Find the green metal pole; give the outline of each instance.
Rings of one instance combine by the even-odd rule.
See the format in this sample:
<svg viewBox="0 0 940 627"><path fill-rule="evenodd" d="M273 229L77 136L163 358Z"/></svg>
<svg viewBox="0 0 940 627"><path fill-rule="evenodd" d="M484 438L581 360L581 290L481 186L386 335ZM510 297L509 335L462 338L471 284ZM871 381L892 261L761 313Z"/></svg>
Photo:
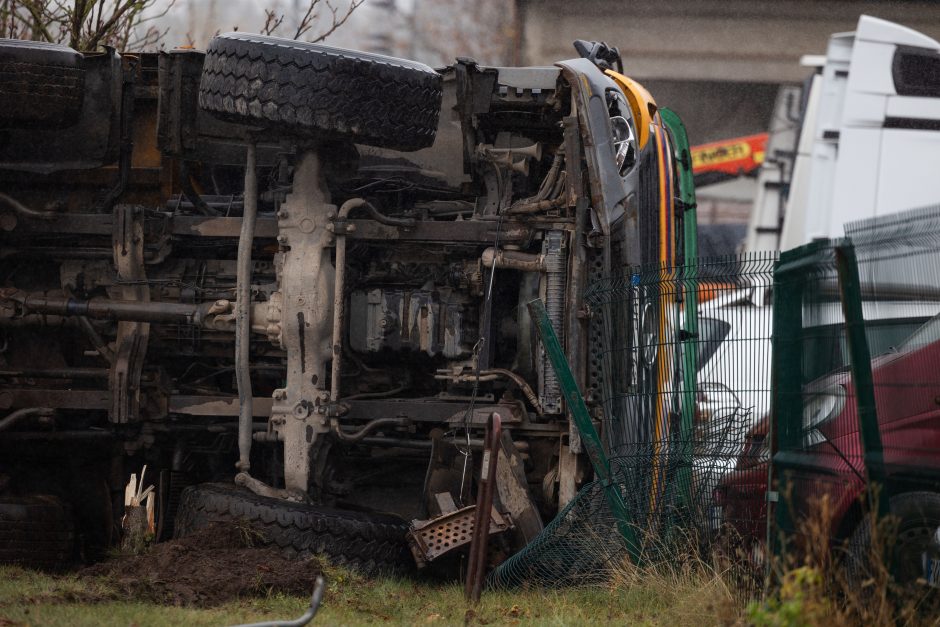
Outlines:
<svg viewBox="0 0 940 627"><path fill-rule="evenodd" d="M879 494L871 488L877 484L884 492L888 489L884 464L883 448L879 429L869 346L867 340L862 304L861 285L854 245L844 240L835 249L840 291L856 399L859 430L864 456L869 503L877 506L879 518L888 515L890 494L885 493Z"/></svg>
<svg viewBox="0 0 940 627"><path fill-rule="evenodd" d="M603 488L609 506L617 522L618 529L625 541L627 550L635 563L640 562L640 552L634 529L631 525L628 510L616 483L612 480L609 462L582 395L578 388L562 347L549 318L543 303L539 298L528 303L528 309L546 353L559 381L566 401L568 410L580 433L583 447Z"/></svg>
<svg viewBox="0 0 940 627"><path fill-rule="evenodd" d="M672 109L662 108L660 114L673 140L679 187L677 209L683 211L684 267L677 277L683 294L685 319L684 328L688 339L682 343L682 404L679 439L680 447L678 453L680 461L677 477L680 498L686 506L692 506L692 475L691 470L695 404L695 392L697 388L697 365L698 327L697 316L698 294L697 267L697 222L695 189L691 155L687 131L680 117Z"/></svg>
<svg viewBox="0 0 940 627"><path fill-rule="evenodd" d="M818 242L782 253L774 272L772 360L772 410L769 428L771 450L774 455L769 473L767 489L768 511L767 544L779 558L784 547L780 537L774 535L770 517L771 493L776 499L775 517L777 529L785 533L793 531L793 519L790 510L790 479L782 459L802 448L802 419L803 409L802 386L803 352L803 305L804 291L810 272L819 262L819 250L829 243ZM778 482L776 493L772 492L774 475Z"/></svg>

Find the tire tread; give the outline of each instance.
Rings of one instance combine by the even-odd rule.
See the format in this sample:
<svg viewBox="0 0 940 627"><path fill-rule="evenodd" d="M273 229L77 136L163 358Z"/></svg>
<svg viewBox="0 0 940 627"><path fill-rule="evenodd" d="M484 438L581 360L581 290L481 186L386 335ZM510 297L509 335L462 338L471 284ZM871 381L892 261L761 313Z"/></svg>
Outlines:
<svg viewBox="0 0 940 627"><path fill-rule="evenodd" d="M84 97L85 71L80 66L81 54L64 46L34 46L35 42L25 42L2 40L0 44L0 124L7 126L16 125L56 128L62 128L75 122L81 113Z"/></svg>
<svg viewBox="0 0 940 627"><path fill-rule="evenodd" d="M209 44L199 90L199 106L225 120L305 133L314 132L323 135L349 137L358 143L400 150L415 150L432 145L436 133L442 97L441 75L423 65L398 59L308 44L295 44L274 37L219 35Z"/></svg>
<svg viewBox="0 0 940 627"><path fill-rule="evenodd" d="M224 484L202 484L184 489L176 519L175 537L183 537L216 522L246 521L261 534L260 544L273 545L292 555L305 556L323 553L332 560L371 576L387 572L398 573L410 570L411 560L405 539L407 524L396 516L344 511L262 497L240 488Z"/></svg>

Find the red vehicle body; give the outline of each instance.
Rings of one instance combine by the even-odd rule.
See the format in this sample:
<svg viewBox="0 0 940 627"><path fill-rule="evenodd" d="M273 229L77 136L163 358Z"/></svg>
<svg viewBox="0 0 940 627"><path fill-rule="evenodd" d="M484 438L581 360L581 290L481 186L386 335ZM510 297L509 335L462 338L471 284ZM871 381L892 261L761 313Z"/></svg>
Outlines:
<svg viewBox="0 0 940 627"><path fill-rule="evenodd" d="M747 434L742 452L733 471L722 478L715 491L714 498L716 505L721 508L721 522L732 529L741 539L751 544L764 538L766 534L767 501L766 497L769 474L769 446L767 440L769 420L766 415Z"/></svg>
<svg viewBox="0 0 940 627"><path fill-rule="evenodd" d="M917 522L901 520L901 526L923 525L922 542L925 546L940 523L940 319L939 315L925 323L897 348L871 360L878 424L883 448L885 472L894 510L899 499L921 504ZM847 538L860 523L861 497L866 489L866 469L855 402L854 380L847 368L805 385L802 450L782 452L792 481L788 504L795 518L805 515L823 497L829 498L830 534L833 539ZM722 511L723 522L734 530L745 542L764 539L766 533L768 466L769 461L768 418L763 418L748 434L743 452L734 471L722 478L714 496ZM923 548L908 547L918 559Z"/></svg>

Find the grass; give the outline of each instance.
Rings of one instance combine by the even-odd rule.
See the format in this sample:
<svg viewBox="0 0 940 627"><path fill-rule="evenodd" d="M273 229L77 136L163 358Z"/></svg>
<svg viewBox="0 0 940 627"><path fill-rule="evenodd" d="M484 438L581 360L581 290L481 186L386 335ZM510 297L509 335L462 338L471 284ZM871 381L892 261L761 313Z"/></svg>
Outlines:
<svg viewBox="0 0 940 627"><path fill-rule="evenodd" d="M705 627L712 625L752 625L768 627L830 625L853 627L857 625L940 625L940 605L937 593L919 584L901 587L893 582L883 556L891 554L892 520L873 522L868 570L862 580L847 577L828 542L828 502L822 501L798 524L803 550L788 552L788 559L773 561L776 583L762 600L747 600L757 591L734 578L736 562L706 562L694 552L672 551L670 562L635 567L626 562L611 569L607 585L553 590L533 589L485 592L479 606L467 605L460 585L416 580L394 579L367 580L342 569L327 567L327 591L315 622L321 625L659 625ZM14 567L0 567L0 627L15 625L219 625L298 618L308 606L309 597L270 593L264 598L240 598L214 608L173 607L122 596L117 580L46 574Z"/></svg>
<svg viewBox="0 0 940 627"><path fill-rule="evenodd" d="M893 531L891 519L872 524L868 564L872 565L861 581L848 577L829 547L827 501L811 509L816 513L799 522L803 550L788 553L789 559L773 562L777 582L762 600L747 600L756 590L735 581L735 562L709 564L692 552L673 551L669 562L636 567L626 562L612 569L607 585L553 590L533 589L485 592L481 604L470 607L463 598L462 586L416 580L394 579L367 580L342 569L327 567L327 591L315 622L321 625L661 625L699 627L730 624L768 627L828 625L851 627L858 625L940 625L940 601L936 592L919 584L901 587L893 582L883 556L890 554ZM125 596L115 579L46 574L15 567L0 567L0 627L15 625L218 625L297 618L306 610L310 598L271 592L264 598L241 598L213 608L172 607Z"/></svg>
<svg viewBox="0 0 940 627"><path fill-rule="evenodd" d="M327 592L315 622L327 625L373 625L377 624L438 625L486 624L491 625L692 625L699 627L727 623L727 605L720 585L690 570L665 577L626 572L609 586L548 591L485 592L481 604L472 608L464 601L462 588L456 584L440 585L404 580L366 581L341 570L331 568ZM0 626L22 625L219 625L299 617L310 602L308 598L273 595L266 598L240 600L210 609L168 607L118 597L106 580L79 579L69 575L48 575L13 567L0 567Z"/></svg>

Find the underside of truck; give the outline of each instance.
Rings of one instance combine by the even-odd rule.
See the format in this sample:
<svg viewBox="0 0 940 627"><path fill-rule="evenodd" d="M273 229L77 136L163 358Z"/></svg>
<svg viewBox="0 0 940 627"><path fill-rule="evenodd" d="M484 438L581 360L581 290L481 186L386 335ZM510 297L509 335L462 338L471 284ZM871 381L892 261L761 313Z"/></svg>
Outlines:
<svg viewBox="0 0 940 627"><path fill-rule="evenodd" d="M404 540L409 521L441 519L475 503L486 421L495 411L502 421L495 509L505 530L493 541L507 553L530 541L591 474L578 433L569 423L565 395L525 306L540 298L587 404L598 413L603 331L582 299L587 282L633 264L661 258L658 157L669 149L636 131L636 109L597 58L580 58L543 68L490 68L466 59L436 71L417 63L237 32L217 37L206 51L182 50L159 54L78 53L65 47L4 40L0 48L12 61L0 69L0 443L0 506L43 513L15 549L0 548L0 559L15 559L17 550L53 561L74 549L42 538L46 529L72 539L83 558L94 559L117 539L128 477L148 466L142 482L155 485L154 533L161 540L220 518L246 518L264 527L279 546L301 553L322 552L371 572L413 564Z"/></svg>

